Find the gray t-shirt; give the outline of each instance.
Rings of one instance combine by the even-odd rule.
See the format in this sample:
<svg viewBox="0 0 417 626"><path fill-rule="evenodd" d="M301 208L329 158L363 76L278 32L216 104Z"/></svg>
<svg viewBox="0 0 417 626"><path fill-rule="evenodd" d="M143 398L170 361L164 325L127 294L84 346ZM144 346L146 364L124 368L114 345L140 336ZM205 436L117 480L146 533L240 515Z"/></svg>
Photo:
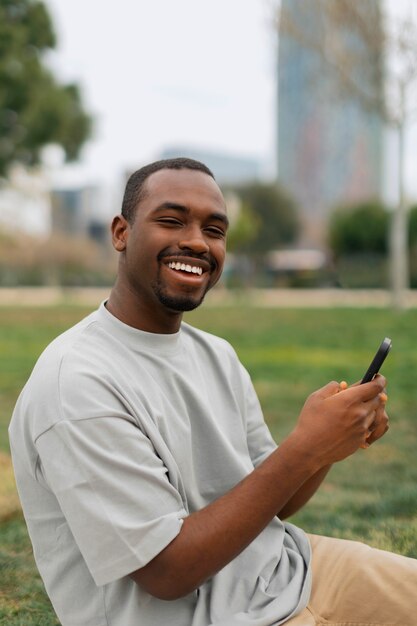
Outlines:
<svg viewBox="0 0 417 626"><path fill-rule="evenodd" d="M105 305L51 343L39 359L17 403L9 429L12 455L18 487L37 565L62 626L227 626L238 625L267 626L281 623L306 605L310 590L310 546L303 531L277 518L235 559L188 597L173 601L158 600L141 589L128 575L150 561L180 533L183 517L202 508L235 486L276 447L266 426L250 378L227 342L183 323L178 333L166 335L147 333L125 325L108 312Z"/></svg>

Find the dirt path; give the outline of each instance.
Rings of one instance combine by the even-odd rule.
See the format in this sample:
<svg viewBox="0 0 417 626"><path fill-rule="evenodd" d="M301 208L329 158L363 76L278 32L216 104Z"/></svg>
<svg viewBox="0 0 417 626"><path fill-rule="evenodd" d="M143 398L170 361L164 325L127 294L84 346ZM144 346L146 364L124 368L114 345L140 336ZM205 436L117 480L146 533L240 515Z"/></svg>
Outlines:
<svg viewBox="0 0 417 626"><path fill-rule="evenodd" d="M388 291L382 290L311 289L279 289L235 291L226 290L220 287L209 293L206 300L206 305L221 306L230 306L238 304L247 304L260 306L289 308L294 307L316 308L325 307L374 307L383 308L391 305L391 297ZM70 288L66 289L41 287L39 288L0 288L0 306L47 306L67 304L94 306L105 300L109 293L110 288ZM417 307L417 290L409 290L407 294L407 306L411 308Z"/></svg>

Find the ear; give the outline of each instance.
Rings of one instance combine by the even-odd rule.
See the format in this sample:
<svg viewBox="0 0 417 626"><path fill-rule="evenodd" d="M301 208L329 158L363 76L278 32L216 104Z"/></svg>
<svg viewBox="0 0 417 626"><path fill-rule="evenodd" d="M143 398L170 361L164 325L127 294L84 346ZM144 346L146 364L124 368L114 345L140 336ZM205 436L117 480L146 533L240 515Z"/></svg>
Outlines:
<svg viewBox="0 0 417 626"><path fill-rule="evenodd" d="M127 221L122 215L118 215L113 218L111 226L112 240L112 244L116 251L121 252L125 250L127 241L128 235L129 226Z"/></svg>

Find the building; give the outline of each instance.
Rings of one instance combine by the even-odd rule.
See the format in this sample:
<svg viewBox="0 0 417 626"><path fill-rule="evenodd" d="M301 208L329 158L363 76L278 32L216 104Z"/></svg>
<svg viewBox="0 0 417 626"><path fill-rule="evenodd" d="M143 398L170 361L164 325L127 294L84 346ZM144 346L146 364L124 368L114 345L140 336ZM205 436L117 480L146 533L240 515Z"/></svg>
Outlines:
<svg viewBox="0 0 417 626"><path fill-rule="evenodd" d="M244 157L218 152L214 152L206 150L181 146L176 147L175 146L164 149L158 158L164 159L168 158L185 157L191 158L203 162L212 171L219 185L230 186L234 186L259 180L260 176L261 165L256 159L248 157Z"/></svg>
<svg viewBox="0 0 417 626"><path fill-rule="evenodd" d="M0 182L0 229L12 233L21 233L38 237L46 237L50 233L51 225L50 199L47 179L38 171L30 172L22 166L16 165L11 168L9 179Z"/></svg>
<svg viewBox="0 0 417 626"><path fill-rule="evenodd" d="M109 232L108 221L101 211L101 189L91 186L61 189L56 188L50 189L50 182L47 176L40 171L30 172L24 166L16 165L12 169L8 180L0 183L0 231L25 234L37 238L46 239L56 233L67 236L79 236L92 239L101 244L107 244L109 240Z"/></svg>
<svg viewBox="0 0 417 626"><path fill-rule="evenodd" d="M356 100L341 95L337 84L338 76L330 72L319 54L314 53L311 46L302 46L302 33L307 34L309 41L315 40L321 46L326 37L343 38L343 43L353 50L364 43L347 31L327 33L323 31L323 21L320 14L320 3L315 0L282 0L281 9L297 24L298 36L291 36L281 28L278 51L278 116L277 138L278 180L295 198L300 208L304 228L303 243L307 245L323 245L325 229L329 214L338 205L351 203L382 196L383 138L383 125L377 115L365 112ZM375 0L360 4L364 11L369 11L374 29L379 27L374 18L379 5ZM377 86L382 96L382 83ZM374 59L375 64L381 63L381 59ZM376 70L373 76L382 77Z"/></svg>
<svg viewBox="0 0 417 626"><path fill-rule="evenodd" d="M108 244L109 234L108 223L100 212L100 189L94 186L61 189L53 189L51 192L51 203L52 207L51 216L51 229L53 233L60 233L68 236L90 238L101 244Z"/></svg>

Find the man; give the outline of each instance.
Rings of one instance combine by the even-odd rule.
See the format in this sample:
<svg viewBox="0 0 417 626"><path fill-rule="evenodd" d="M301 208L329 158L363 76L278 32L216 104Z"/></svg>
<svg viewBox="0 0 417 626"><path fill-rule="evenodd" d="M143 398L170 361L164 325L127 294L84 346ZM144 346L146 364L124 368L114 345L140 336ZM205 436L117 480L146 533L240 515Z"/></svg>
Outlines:
<svg viewBox="0 0 417 626"><path fill-rule="evenodd" d="M306 536L301 529L281 521L305 504L317 489L332 464L379 439L387 430L385 379L381 376L366 384L350 387L332 382L308 397L292 433L277 448L264 422L250 378L227 342L182 323L183 312L197 307L222 274L228 221L223 197L210 171L201 163L186 158L156 162L134 173L128 182L121 212L112 222L113 244L120 256L117 280L108 300L99 309L53 342L40 358L19 399L9 429L16 478L37 564L62 626L230 626L244 624L252 626L334 624L415 624L417 562L349 542Z"/></svg>

